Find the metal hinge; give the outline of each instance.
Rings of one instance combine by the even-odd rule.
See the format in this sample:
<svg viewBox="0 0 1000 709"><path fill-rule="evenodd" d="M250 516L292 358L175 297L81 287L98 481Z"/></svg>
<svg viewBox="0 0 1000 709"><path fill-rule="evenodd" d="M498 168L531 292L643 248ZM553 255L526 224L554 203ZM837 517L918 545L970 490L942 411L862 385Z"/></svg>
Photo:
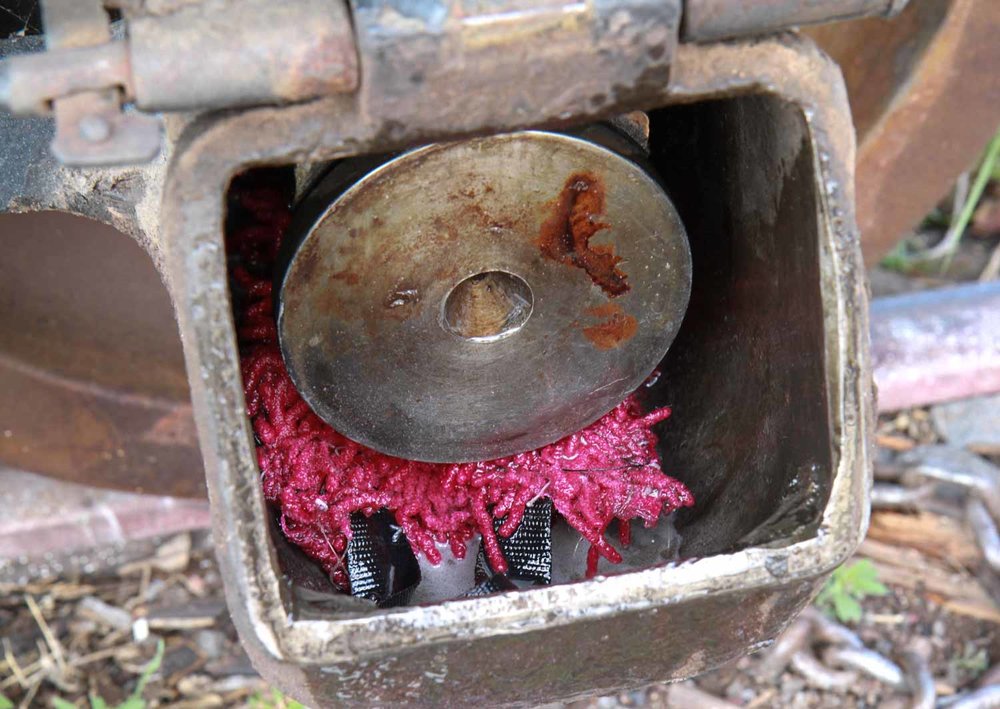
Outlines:
<svg viewBox="0 0 1000 709"><path fill-rule="evenodd" d="M352 28L342 0L231 0L227 2L188 2L158 3L157 14L150 14L149 3L130 3L124 8L127 32L118 37L112 35L110 18L102 0L42 0L42 12L47 51L13 57L0 64L0 105L19 115L54 115L56 131L51 148L58 159L67 164L84 166L141 163L152 159L160 149L160 118L142 112L195 111L300 101L338 92L353 91L357 85L357 63Z"/></svg>
<svg viewBox="0 0 1000 709"><path fill-rule="evenodd" d="M55 121L55 136L52 143L52 151L56 158L69 165L95 165L138 163L150 160L158 153L160 144L160 121L156 117L122 109L122 101L128 99L128 65L122 42L112 43L108 16L99 0L45 0L42 9L48 60L55 65L49 73L38 72L35 77L38 82L50 77L65 81L65 90L54 89L51 96L33 98L32 103L37 107L50 102ZM93 86L77 91L70 90L73 78L94 75ZM82 71L67 71L57 65L60 58L65 60L84 59Z"/></svg>

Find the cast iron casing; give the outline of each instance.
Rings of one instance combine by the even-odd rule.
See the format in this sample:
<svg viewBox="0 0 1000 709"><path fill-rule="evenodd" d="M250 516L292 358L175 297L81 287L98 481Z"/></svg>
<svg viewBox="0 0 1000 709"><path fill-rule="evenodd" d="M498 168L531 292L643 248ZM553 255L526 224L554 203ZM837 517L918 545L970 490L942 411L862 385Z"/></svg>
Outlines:
<svg viewBox="0 0 1000 709"><path fill-rule="evenodd" d="M266 678L310 706L383 704L458 705L532 704L596 691L604 692L698 674L769 642L810 599L826 574L851 554L866 528L872 396L868 356L866 296L853 209L853 134L842 79L836 67L809 43L790 35L765 41L679 47L669 83L643 98L664 138L652 151L691 237L695 279L687 319L665 363L665 394L677 412L665 436L666 470L692 486L699 506L680 522L686 561L577 583L422 607L376 610L348 598L307 591L293 554L272 535L248 425L228 294L222 240L225 190L231 177L245 166L329 159L448 135L448 123L426 112L396 118L389 135L384 124L356 114L340 99L215 117L192 125L178 143L161 207L169 280L180 323L213 511L215 537L233 619L255 664ZM512 119L496 129L524 127Z"/></svg>

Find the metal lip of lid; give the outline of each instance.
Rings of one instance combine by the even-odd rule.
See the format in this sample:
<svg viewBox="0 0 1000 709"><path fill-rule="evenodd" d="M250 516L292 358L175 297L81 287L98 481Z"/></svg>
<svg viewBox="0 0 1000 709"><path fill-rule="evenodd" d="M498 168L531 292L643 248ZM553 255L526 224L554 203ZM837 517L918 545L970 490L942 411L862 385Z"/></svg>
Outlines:
<svg viewBox="0 0 1000 709"><path fill-rule="evenodd" d="M683 224L656 179L633 161L595 142L559 133L528 131L421 148L372 166L372 160L342 164L316 186L312 200L326 205L293 228L290 259L277 285L279 341L293 382L316 413L342 434L381 452L418 461L459 462L499 458L538 448L584 428L618 404L646 378L662 358L680 327L691 288L691 257Z"/></svg>

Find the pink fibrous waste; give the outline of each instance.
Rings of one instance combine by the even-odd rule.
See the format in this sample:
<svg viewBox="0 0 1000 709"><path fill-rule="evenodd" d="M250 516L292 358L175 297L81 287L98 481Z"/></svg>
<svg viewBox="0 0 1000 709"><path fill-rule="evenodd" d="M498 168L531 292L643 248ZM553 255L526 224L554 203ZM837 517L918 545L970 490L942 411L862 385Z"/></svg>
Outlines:
<svg viewBox="0 0 1000 709"><path fill-rule="evenodd" d="M258 445L257 452L265 498L280 509L280 525L286 537L319 563L339 587L349 589L344 560L353 512L371 514L383 507L391 512L414 550L436 564L442 559L438 543L447 543L455 557L464 557L468 540L480 534L488 561L497 573L508 569L497 538L513 534L529 504L543 496L550 498L556 511L591 544L586 573L595 574L599 555L619 564L622 554L604 537L609 524L618 519L621 544L629 544L631 519L640 519L651 528L662 515L695 502L688 488L661 471L652 427L670 416L667 407L644 413L635 393L589 427L540 449L496 460L458 464L436 464L405 460L379 453L340 435L313 412L291 382L279 349L273 309L271 271L280 240L289 220L288 198L280 189L254 182L252 173L234 183L233 195L250 220L229 234L229 253L240 263L232 272L235 289L243 295L238 328L246 402ZM495 532L494 520L502 520Z"/></svg>

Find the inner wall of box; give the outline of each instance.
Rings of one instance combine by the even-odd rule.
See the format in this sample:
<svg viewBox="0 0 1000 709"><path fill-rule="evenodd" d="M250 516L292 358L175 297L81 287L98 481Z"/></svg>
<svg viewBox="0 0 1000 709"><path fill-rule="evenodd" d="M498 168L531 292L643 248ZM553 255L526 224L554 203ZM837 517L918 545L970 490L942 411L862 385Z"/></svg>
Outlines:
<svg viewBox="0 0 1000 709"><path fill-rule="evenodd" d="M651 113L651 157L690 237L694 274L691 301L681 331L661 365L662 375L649 394L649 405L670 405L675 413L662 428L660 449L664 471L686 483L695 494L696 506L678 515L682 558L728 552L744 546L812 535L827 499L832 479L831 435L824 370L824 338L819 271L819 222L812 152L804 118L796 107L775 97L747 96L660 109ZM320 617L352 609L352 599L337 594L321 569L285 539L274 522L271 531L282 573L290 585L292 606L299 617Z"/></svg>
<svg viewBox="0 0 1000 709"><path fill-rule="evenodd" d="M662 109L651 114L651 157L688 231L693 259L693 290L683 325L663 364L655 399L675 411L661 433L661 455L666 472L684 481L694 493L696 506L678 515L682 557L707 556L746 546L811 535L829 496L833 467L824 350L823 308L819 270L820 227L813 153L804 117L798 108L773 96L748 96Z"/></svg>

